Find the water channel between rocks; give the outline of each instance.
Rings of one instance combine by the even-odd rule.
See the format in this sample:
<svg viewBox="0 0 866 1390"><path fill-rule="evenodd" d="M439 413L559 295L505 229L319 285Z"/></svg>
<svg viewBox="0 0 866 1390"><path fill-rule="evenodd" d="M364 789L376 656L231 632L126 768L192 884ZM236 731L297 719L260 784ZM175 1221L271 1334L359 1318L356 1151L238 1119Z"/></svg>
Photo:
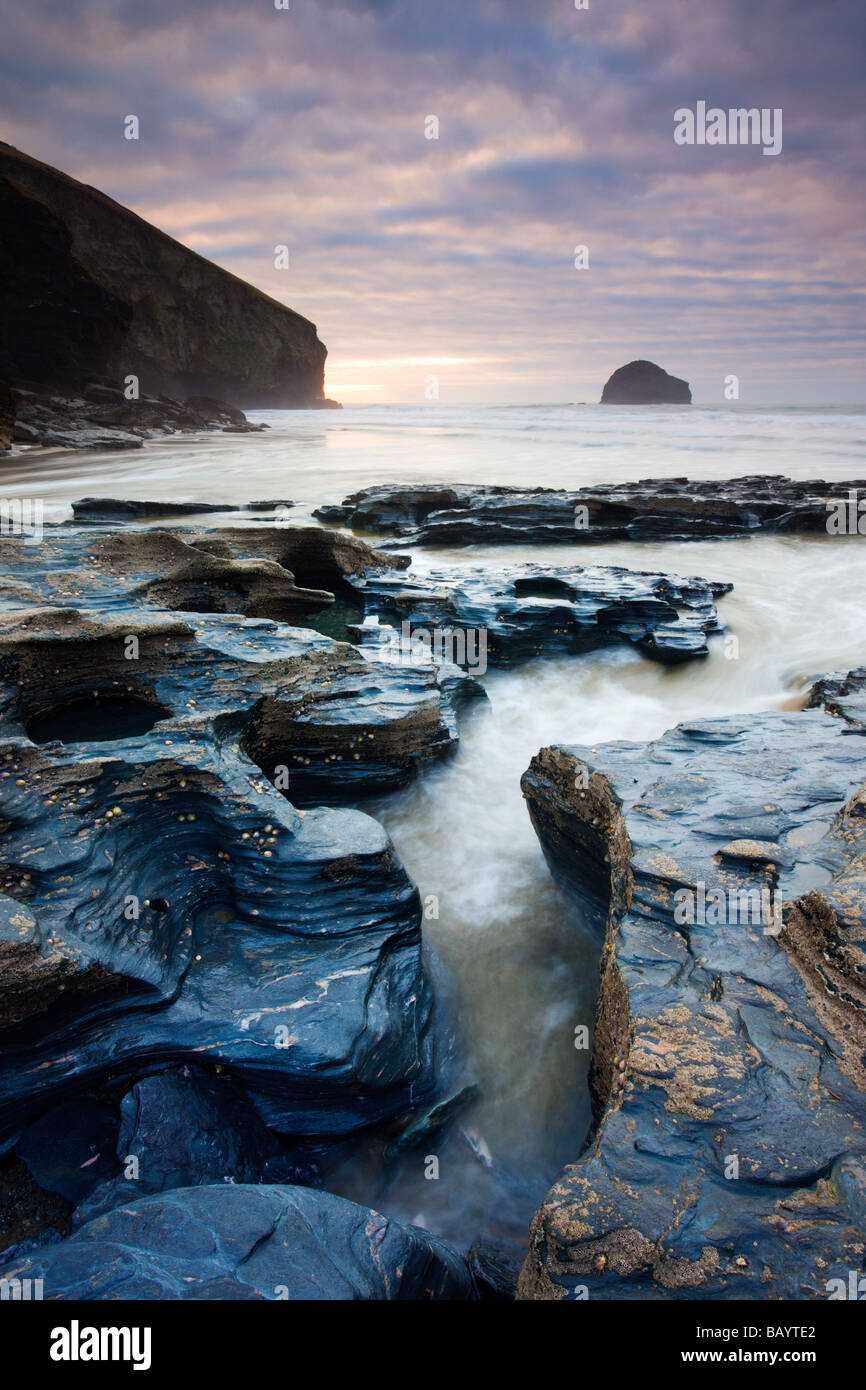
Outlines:
<svg viewBox="0 0 866 1390"><path fill-rule="evenodd" d="M464 715L459 752L404 790L362 806L385 824L423 896L436 895L440 917L424 921L430 969L466 1056L466 1075L480 1085L480 1094L451 1124L445 1144L435 1139L385 1168L378 1149L354 1157L328 1178L329 1188L434 1230L465 1249L477 1234L518 1240L558 1169L576 1158L591 1118L586 1083L589 1054L574 1047L574 1028L593 1019L600 937L552 880L523 803L519 781L534 752L546 744L652 739L681 720L798 706L810 676L861 662L866 555L855 543L842 547L822 538L755 537L743 540L658 546L601 546L581 554L580 563L612 564L734 581L734 593L720 601L719 612L739 644L736 657L727 657L724 639L714 639L708 660L667 669L624 648L534 662L512 671L488 671L483 680L490 700ZM460 564L575 564L573 547L513 547L414 555L413 571ZM439 1179L425 1177L425 1158L439 1156Z"/></svg>

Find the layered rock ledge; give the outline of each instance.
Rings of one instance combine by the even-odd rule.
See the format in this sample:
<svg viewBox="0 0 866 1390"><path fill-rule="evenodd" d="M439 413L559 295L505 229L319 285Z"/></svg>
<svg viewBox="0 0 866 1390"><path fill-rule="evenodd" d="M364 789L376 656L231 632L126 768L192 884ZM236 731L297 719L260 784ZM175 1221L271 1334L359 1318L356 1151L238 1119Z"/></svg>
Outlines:
<svg viewBox="0 0 866 1390"><path fill-rule="evenodd" d="M262 513L263 525L104 530L101 523L128 515L134 520L201 510L199 503L124 503L109 499L85 499L75 505L76 516L99 527L52 527L39 547L0 539L0 550L9 578L0 582L0 606L19 607L23 598L49 606L61 603L117 614L123 605L183 613L238 613L248 617L318 624L391 667L395 685L402 670L422 665L422 656L403 635L442 633L446 659L482 676L487 664L512 665L546 653L577 653L621 643L633 645L651 659L670 665L707 655L709 638L724 630L714 602L732 590L728 583L602 566L451 567L420 576L405 573L411 557L373 550L359 538L325 528L266 524L265 507L287 513L289 503L249 503L248 510ZM469 653L469 637L477 644L483 634L483 662L459 659Z"/></svg>
<svg viewBox="0 0 866 1390"><path fill-rule="evenodd" d="M1 542L8 573L0 593L0 955L0 1147L8 1150L39 1116L78 1096L124 1085L167 1064L203 1062L230 1075L256 1113L276 1132L324 1141L412 1111L436 1086L429 1026L431 994L420 960L420 899L380 825L356 811L329 808L408 781L420 765L457 745L457 708L484 692L453 666L398 668L310 628L296 628L261 613L306 615L334 604L333 592L302 587L274 555L329 583L399 565L350 537L335 537L317 528L264 528L210 533L199 547L166 532L55 527L37 547L18 537Z"/></svg>
<svg viewBox="0 0 866 1390"><path fill-rule="evenodd" d="M250 503L262 524L164 526L196 505L84 499L72 524L47 527L40 544L21 536L0 540L0 948L0 1151L22 1158L36 1181L74 1207L72 1238L12 1252L7 1278L45 1278L49 1298L123 1289L129 1297L172 1296L178 1265L146 1233L182 1219L191 1232L211 1220L210 1193L262 1183L263 1198L251 1196L209 1229L221 1238L255 1225L278 1189L286 1231L300 1208L322 1236L312 1249L293 1233L294 1260L280 1283L295 1293L317 1280L335 1296L470 1297L510 1284L486 1266L475 1282L464 1264L424 1234L393 1228L394 1255L371 1272L357 1232L370 1228L387 1243L382 1218L315 1190L336 1150L377 1126L395 1152L442 1126L472 1088L453 1080L452 1040L434 1026L433 999L421 958L420 899L379 825L343 804L401 784L457 745L459 712L483 687L452 663L423 661L392 648L395 631L485 631L494 663L627 641L663 662L701 655L720 626L713 601L730 586L602 567L523 567L511 573L456 568L419 579L405 572L409 557L376 552L357 536L279 522L288 502ZM228 1297L273 1296L265 1282L248 1289L243 1270L188 1253L181 1282ZM349 1243L359 1264L340 1281ZM131 1156L141 1161L138 1177L125 1172ZM106 1275L109 1246L120 1253Z"/></svg>
<svg viewBox="0 0 866 1390"><path fill-rule="evenodd" d="M250 423L242 411L224 402L200 395L180 402L167 396L142 396L130 401L119 387L102 382L88 384L82 391L62 394L57 390L16 390L10 393L13 403L10 426L5 430L0 425L0 449L26 450L32 447L115 451L142 447L145 440L173 435L217 430L233 434L262 432L267 425Z"/></svg>
<svg viewBox="0 0 866 1390"><path fill-rule="evenodd" d="M420 578L391 574L367 575L356 585L367 613L382 621L376 628L361 628L357 635L375 650L393 646L392 624L411 631L437 629L455 633L484 633L485 657L494 665L512 665L545 654L579 653L621 643L632 645L652 660L671 665L707 655L709 637L724 631L714 601L732 590L731 584L605 567L523 565L503 570L487 567L435 571Z"/></svg>
<svg viewBox="0 0 866 1390"><path fill-rule="evenodd" d="M765 533L826 533L831 510L853 493L866 493L866 481L797 481L774 475L751 475L727 480L652 479L631 483L592 486L573 491L456 485L452 487L380 485L351 494L342 504L319 508L315 515L324 522L390 538L385 544L455 546L478 544L591 544L612 541L677 541L718 538Z"/></svg>
<svg viewBox="0 0 866 1390"><path fill-rule="evenodd" d="M858 711L838 704L836 715L822 709L686 723L649 745L618 743L591 748L553 747L540 751L522 780L529 811L553 871L578 895L601 946L600 987L591 1069L595 1124L582 1156L562 1173L534 1219L519 1297L827 1299L833 1281L861 1268L866 1244L866 991L863 984L866 899L866 727Z"/></svg>

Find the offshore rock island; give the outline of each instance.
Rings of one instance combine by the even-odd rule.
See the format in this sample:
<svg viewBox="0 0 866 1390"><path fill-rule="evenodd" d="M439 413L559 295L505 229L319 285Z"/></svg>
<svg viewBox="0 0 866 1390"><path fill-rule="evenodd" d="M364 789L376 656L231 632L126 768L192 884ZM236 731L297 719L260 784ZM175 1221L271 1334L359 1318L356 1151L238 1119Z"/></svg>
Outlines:
<svg viewBox="0 0 866 1390"><path fill-rule="evenodd" d="M644 360L636 360L616 370L607 381L603 389L601 403L613 405L671 405L690 404L692 399L688 382L669 374L654 363Z"/></svg>

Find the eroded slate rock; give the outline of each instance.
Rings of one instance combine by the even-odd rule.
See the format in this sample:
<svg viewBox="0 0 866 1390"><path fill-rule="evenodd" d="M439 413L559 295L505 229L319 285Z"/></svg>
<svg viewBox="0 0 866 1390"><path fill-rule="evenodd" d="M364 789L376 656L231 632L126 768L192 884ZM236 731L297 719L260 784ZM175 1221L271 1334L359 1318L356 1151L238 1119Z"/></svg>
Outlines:
<svg viewBox="0 0 866 1390"><path fill-rule="evenodd" d="M1 748L2 890L25 910L12 912L4 950L8 965L0 984L0 1143L10 1144L37 1113L109 1078L133 1077L171 1061L223 1066L235 1077L265 1122L286 1133L340 1135L406 1110L431 1085L430 991L420 963L420 902L380 825L356 811L294 809L241 754L214 738L206 721L176 721L168 739L153 732L100 754L50 756L22 739L7 739Z"/></svg>
<svg viewBox="0 0 866 1390"><path fill-rule="evenodd" d="M148 529L123 526L115 530L73 525L48 527L39 545L31 545L17 536L0 538L0 559L12 585L26 585L47 604L68 603L105 613L133 605L187 612L231 612L294 621L332 606L335 592L365 574L404 569L410 560L377 552L355 537L336 534L322 527L277 526ZM13 592L3 606L16 607Z"/></svg>
<svg viewBox="0 0 866 1390"><path fill-rule="evenodd" d="M470 646L469 635L483 633L484 656L491 664L512 665L543 654L581 652L623 642L636 646L646 657L670 665L708 654L708 637L723 631L713 600L731 591L731 584L632 571L616 567L574 567L525 565L503 570L477 567L433 572L420 579L391 574L368 575L356 582L367 611L386 625L357 632L368 644L386 650L395 646L394 626L404 635L406 648L411 652L413 631L465 634L456 659L470 670L479 657L477 637ZM454 641L449 645L442 639L443 650L454 651Z"/></svg>
<svg viewBox="0 0 866 1390"><path fill-rule="evenodd" d="M254 512L259 513L273 511L279 508L281 513L292 508L294 503L288 500L263 500L240 504L220 503L140 500L93 497L71 503L75 522L106 522L199 515L209 513Z"/></svg>
<svg viewBox="0 0 866 1390"><path fill-rule="evenodd" d="M827 1298L829 1280L861 1267L866 1237L866 998L864 994L864 800L866 745L863 729L818 710L686 723L648 745L616 743L593 748L547 748L536 755L522 782L530 813L553 870L578 893L601 944L600 990L591 1075L596 1125L584 1155L562 1173L534 1220L520 1291L524 1298L660 1298ZM724 894L722 913L705 906L709 894Z"/></svg>
<svg viewBox="0 0 866 1390"><path fill-rule="evenodd" d="M185 1188L131 1201L93 1219L63 1241L18 1258L0 1272L0 1279L43 1279L45 1300L151 1299L462 1300L476 1297L472 1278L464 1261L442 1242L416 1227L402 1226L369 1209L330 1194L301 1187L239 1184Z"/></svg>
<svg viewBox="0 0 866 1390"><path fill-rule="evenodd" d="M246 754L286 796L298 805L343 803L407 783L425 763L454 751L458 742L457 714L467 702L484 698L483 688L451 665L399 667L365 658L352 647L312 631L227 617L198 618L195 625L164 617L112 617L105 621L66 607L0 614L0 728L43 745L74 746L80 756L103 753L105 742L139 736L155 729L162 740L172 740L175 720L203 720L208 738L221 742L231 734L236 752Z"/></svg>
<svg viewBox="0 0 866 1390"><path fill-rule="evenodd" d="M75 521L121 521L165 517L171 517L221 512L230 509L219 504L203 502L147 501L107 498L85 498L72 504Z"/></svg>
<svg viewBox="0 0 866 1390"><path fill-rule="evenodd" d="M455 567L420 577L404 574L410 557L384 555L357 538L318 527L266 527L110 531L56 527L37 548L18 541L0 541L0 557L7 560L10 577L0 605L12 608L38 599L116 614L129 607L188 613L235 613L319 625L332 608L345 616L323 625L361 643L365 649L404 669L423 668L424 661L403 638L403 627L451 633L444 659L483 676L487 662L513 664L547 652L579 652L628 641L651 659L671 664L707 654L707 637L723 631L713 601L731 590L731 584L599 566L523 566L507 570Z"/></svg>
<svg viewBox="0 0 866 1390"><path fill-rule="evenodd" d="M827 532L828 507L853 492L866 492L866 481L825 482L818 480L798 481L775 475L750 475L728 480L652 479L629 483L585 487L576 491L459 485L446 489L382 485L362 490L346 498L341 505L318 508L316 516L323 521L391 538L384 544L454 546L477 544L590 544L614 541L677 541L728 537L754 533L794 533Z"/></svg>
<svg viewBox="0 0 866 1390"><path fill-rule="evenodd" d="M37 1122L16 1148L43 1185L76 1199L74 1226L79 1226L115 1206L172 1189L218 1183L281 1183L315 1185L319 1175L314 1156L302 1148L289 1146L263 1123L239 1087L227 1073L186 1066L141 1078L115 1107L101 1103L100 1114L111 1109L113 1121L110 1140L99 1143L101 1169L92 1181L77 1163L61 1172L61 1161L51 1154L53 1182L45 1182L43 1169L35 1159L31 1131L43 1133L46 1121ZM69 1103L68 1129L80 1149L79 1125L75 1112L82 1102Z"/></svg>
<svg viewBox="0 0 866 1390"><path fill-rule="evenodd" d="M216 430L244 433L262 431L268 426L251 424L241 412L224 403L199 397L184 402L165 396L154 397L143 395L131 401L117 385L92 383L82 391L61 393L56 388L42 391L23 389L18 391L13 436L14 442L77 449L118 449L140 447L145 439L175 434ZM173 512L168 504L164 514L183 514L182 503ZM199 507L194 510L207 511L209 507Z"/></svg>
<svg viewBox="0 0 866 1390"><path fill-rule="evenodd" d="M17 1144L16 1153L25 1163L42 1190L58 1194L77 1207L95 1188L108 1183L121 1172L115 1147L118 1122L116 1107L105 1099L93 1097L79 1097L58 1105L27 1127Z"/></svg>

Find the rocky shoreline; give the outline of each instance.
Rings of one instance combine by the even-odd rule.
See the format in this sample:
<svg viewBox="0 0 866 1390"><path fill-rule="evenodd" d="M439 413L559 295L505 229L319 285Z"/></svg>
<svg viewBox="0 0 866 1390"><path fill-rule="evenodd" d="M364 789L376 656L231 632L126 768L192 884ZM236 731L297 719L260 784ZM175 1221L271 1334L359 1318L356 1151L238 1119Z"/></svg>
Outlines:
<svg viewBox="0 0 866 1390"><path fill-rule="evenodd" d="M828 531L828 517L849 495L866 493L866 481L858 479L830 484L819 480L796 481L777 475L758 475L724 480L654 479L567 491L545 488L526 489L469 485L441 486L375 486L350 495L339 505L321 506L315 514L322 522L385 538L384 545L461 546L475 544L594 544L615 541L655 542L712 539L763 533L802 534Z"/></svg>
<svg viewBox="0 0 866 1390"><path fill-rule="evenodd" d="M0 386L0 456L16 451L15 445L45 449L120 450L140 448L145 441L180 434L219 430L228 433L261 432L268 428L265 424L251 424L240 409L209 397L195 396L181 402L166 396L128 398L122 389L103 382L89 384L79 394Z"/></svg>
<svg viewBox="0 0 866 1390"><path fill-rule="evenodd" d="M381 1134L387 1154L435 1148L473 1089L438 1012L421 947L422 902L381 825L355 807L455 751L464 709L487 700L467 639L481 633L491 667L624 644L665 665L703 658L724 627L715 605L731 584L600 566L440 567L415 576L409 556L327 527L286 525L290 500L247 503L257 525L183 521L201 505L86 498L35 547L19 536L0 540L0 1159L7 1177L0 1278L44 1280L48 1298L513 1298L514 1255L482 1244L463 1256L433 1236L326 1192L328 1163L361 1135ZM519 1286L520 1298L825 1298L827 1281L862 1261L866 1204L863 958L866 682L858 670L816 683L805 710L686 723L651 744L542 749L522 780L530 815L552 870L576 897L600 948L600 989L591 1065L594 1129L537 1212ZM439 536L435 510L421 517L416 494L363 492L396 546L400 524ZM768 920L701 920L703 905L718 892L781 905ZM817 516L817 484L765 497L771 526ZM431 631L464 638L463 660L431 661L410 639ZM745 524L746 487L726 500L730 525ZM506 510L537 495L496 490ZM672 527L682 526L685 488L676 489ZM678 910L683 892L700 905L689 921Z"/></svg>

